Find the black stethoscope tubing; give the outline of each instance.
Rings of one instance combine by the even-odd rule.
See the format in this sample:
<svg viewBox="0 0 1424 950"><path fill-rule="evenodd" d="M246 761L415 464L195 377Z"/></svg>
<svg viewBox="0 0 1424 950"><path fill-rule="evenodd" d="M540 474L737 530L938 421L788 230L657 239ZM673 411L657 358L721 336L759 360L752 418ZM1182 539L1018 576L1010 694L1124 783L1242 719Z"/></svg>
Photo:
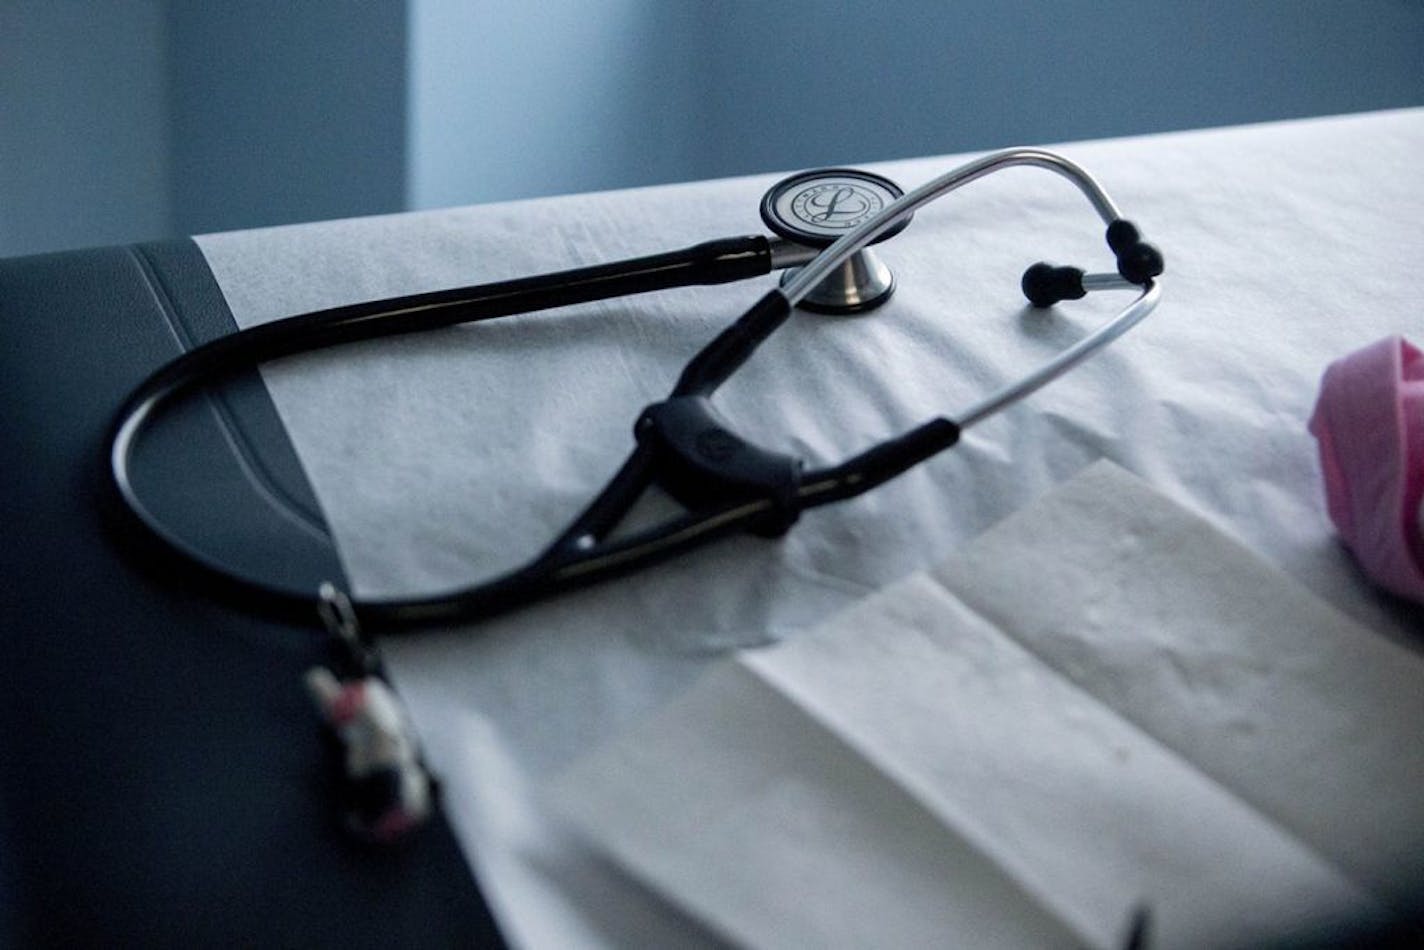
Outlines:
<svg viewBox="0 0 1424 950"><path fill-rule="evenodd" d="M1034 148L998 152L941 176L902 197L810 259L784 288L772 290L691 359L667 400L646 408L635 427L636 446L610 482L571 524L533 561L491 580L429 597L341 602L364 630L391 630L483 618L551 594L623 574L742 530L773 537L787 530L802 510L859 495L956 443L962 430L1054 379L1141 320L1157 303L1162 261L1086 172L1063 157ZM791 313L794 305L841 263L903 222L920 206L984 175L1010 165L1034 165L1055 171L1078 185L1108 226L1107 241L1118 261L1118 275L1086 275L1075 269L1034 265L1025 276L1023 290L1037 307L1100 289L1134 286L1142 292L1117 318L1020 380L996 392L951 420L940 416L834 466L804 472L799 460L750 445L732 432L709 402L711 395ZM128 471L134 444L159 407L187 391L273 360L335 345L679 286L733 282L810 258L814 250L777 245L760 235L708 241L683 250L545 275L332 308L251 327L182 354L147 377L119 408L107 438L109 483L131 525L154 550L187 567L206 592L243 607L299 622L321 622L332 610L331 593L288 589L234 574L169 530L140 500ZM619 539L606 538L645 490L655 482L688 507L687 513Z"/></svg>

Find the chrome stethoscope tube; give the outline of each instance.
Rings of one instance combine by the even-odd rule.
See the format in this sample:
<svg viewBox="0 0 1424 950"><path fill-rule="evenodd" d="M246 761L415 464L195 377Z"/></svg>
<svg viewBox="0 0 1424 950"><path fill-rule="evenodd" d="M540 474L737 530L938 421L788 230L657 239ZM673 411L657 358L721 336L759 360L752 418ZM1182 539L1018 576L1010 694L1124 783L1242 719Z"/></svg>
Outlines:
<svg viewBox="0 0 1424 950"><path fill-rule="evenodd" d="M924 205L992 172L1014 166L1036 166L1056 172L1074 183L1086 195L1106 225L1122 218L1115 205L1093 178L1083 169L1067 159L1045 150L1023 148L996 152L945 173L897 199L880 214L848 232L827 248L782 289L793 307L852 254L865 247Z"/></svg>
<svg viewBox="0 0 1424 950"><path fill-rule="evenodd" d="M341 307L250 328L185 353L152 374L131 394L116 416L108 440L108 474L121 509L156 551L194 569L193 577L215 595L292 619L329 622L337 602L350 625L391 629L477 618L638 568L739 530L772 537L788 531L802 510L861 494L957 442L961 432L1046 384L1127 331L1149 313L1160 299L1161 258L1085 171L1063 157L1038 149L1012 149L970 162L904 195L878 175L837 169L842 185L820 183L821 210L805 219L826 222L861 180L876 189L838 233L810 232L809 239L824 238L825 249L758 236L713 241L677 252L531 278ZM337 344L686 284L726 282L800 264L801 268L704 347L685 367L668 398L645 409L635 427L636 445L623 465L589 506L537 558L501 576L443 594L409 599L354 602L328 584L319 592L287 589L233 574L169 530L134 491L129 469L134 446L145 425L164 403L204 383L273 359ZM1078 186L1107 225L1107 243L1117 258L1118 274L1086 275L1080 270L1036 264L1024 275L1023 291L1037 307L1098 290L1135 287L1141 292L1115 319L1032 372L952 416L935 418L835 466L807 471L800 460L750 444L735 434L709 401L715 391L809 294L875 241L895 233L925 204L993 171L1018 164L1057 172ZM655 483L687 507L687 513L620 539L609 538L636 500ZM763 204L763 218L783 236L804 233L767 211L775 188ZM889 295L893 280L868 303L849 298L847 309L870 309Z"/></svg>
<svg viewBox="0 0 1424 950"><path fill-rule="evenodd" d="M1023 148L1000 151L945 173L899 198L875 218L846 233L801 270L781 289L793 307L852 255L866 247L901 220L927 204L959 188L996 171L1015 166L1034 166L1055 172L1079 187L1107 226L1123 219L1114 202L1086 170L1060 155L1040 149ZM1141 288L1141 294L1117 318L1023 377L952 416L963 431L1049 383L1128 331L1152 311L1160 295L1160 287L1154 279ZM1119 274L1106 275L1083 275L1083 285L1086 290L1137 287Z"/></svg>

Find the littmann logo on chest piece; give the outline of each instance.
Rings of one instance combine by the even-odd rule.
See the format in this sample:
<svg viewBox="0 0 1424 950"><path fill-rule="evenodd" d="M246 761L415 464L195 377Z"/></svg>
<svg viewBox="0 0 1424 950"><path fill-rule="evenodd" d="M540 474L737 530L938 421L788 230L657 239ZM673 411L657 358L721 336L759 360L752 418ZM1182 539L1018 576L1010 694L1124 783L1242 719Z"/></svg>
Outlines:
<svg viewBox="0 0 1424 950"><path fill-rule="evenodd" d="M854 227L885 207L883 196L858 183L852 182L826 182L806 187L792 197L790 205L791 211L798 223L813 228L847 230Z"/></svg>
<svg viewBox="0 0 1424 950"><path fill-rule="evenodd" d="M810 246L825 246L878 213L903 194L896 185L881 176L853 169L824 169L799 174L779 182L765 197L761 206L761 215L768 227L787 240ZM895 226L881 240L902 229L905 222Z"/></svg>

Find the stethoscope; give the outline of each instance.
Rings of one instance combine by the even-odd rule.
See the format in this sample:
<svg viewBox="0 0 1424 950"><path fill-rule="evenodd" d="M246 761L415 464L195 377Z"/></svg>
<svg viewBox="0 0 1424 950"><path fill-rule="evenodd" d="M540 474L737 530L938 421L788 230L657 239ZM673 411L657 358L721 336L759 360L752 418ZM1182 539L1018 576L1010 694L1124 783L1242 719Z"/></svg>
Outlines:
<svg viewBox="0 0 1424 950"><path fill-rule="evenodd" d="M290 619L320 623L342 635L472 620L632 571L740 531L773 538L787 532L804 510L860 495L957 442L962 432L1046 384L1125 333L1156 307L1163 261L1087 172L1066 158L1037 148L1000 151L961 166L906 194L880 175L845 168L805 172L776 183L761 202L761 217L776 237L756 235L712 240L682 250L546 275L369 302L308 313L242 330L178 356L141 383L118 411L108 439L109 472L117 498L142 537L189 567L212 595ZM634 424L635 446L605 487L542 553L507 574L453 591L408 599L354 600L327 583L318 591L289 589L235 574L169 530L136 494L129 473L136 440L161 406L185 392L271 360L345 343L679 286L725 283L786 268L782 281L692 358L665 400L645 408ZM1049 169L1077 185L1107 226L1106 240L1116 259L1117 273L1086 274L1079 268L1034 264L1023 275L1022 290L1036 308L1104 289L1135 289L1139 293L1115 318L1026 375L949 417L938 417L831 467L807 468L801 459L752 444L741 437L711 402L715 391L797 307L824 313L860 313L883 305L895 289L894 277L871 246L900 232L924 204L998 169L1026 165ZM621 537L611 535L638 499L655 484L687 508L685 513Z"/></svg>

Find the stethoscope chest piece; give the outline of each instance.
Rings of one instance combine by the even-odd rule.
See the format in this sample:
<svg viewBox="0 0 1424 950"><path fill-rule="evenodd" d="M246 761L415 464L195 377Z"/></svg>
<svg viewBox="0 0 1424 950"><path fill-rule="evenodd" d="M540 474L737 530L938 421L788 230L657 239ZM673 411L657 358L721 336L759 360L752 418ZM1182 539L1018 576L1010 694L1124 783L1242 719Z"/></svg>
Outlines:
<svg viewBox="0 0 1424 950"><path fill-rule="evenodd" d="M873 216L904 194L890 179L857 169L831 168L804 172L781 180L765 194L759 210L764 223L779 236L795 244L820 250ZM888 300L896 284L890 270L869 247L853 254L798 304L803 309L826 314L849 314L872 310ZM911 219L907 216L872 243L878 243L901 232ZM785 271L781 280L782 287L795 277L796 269Z"/></svg>

